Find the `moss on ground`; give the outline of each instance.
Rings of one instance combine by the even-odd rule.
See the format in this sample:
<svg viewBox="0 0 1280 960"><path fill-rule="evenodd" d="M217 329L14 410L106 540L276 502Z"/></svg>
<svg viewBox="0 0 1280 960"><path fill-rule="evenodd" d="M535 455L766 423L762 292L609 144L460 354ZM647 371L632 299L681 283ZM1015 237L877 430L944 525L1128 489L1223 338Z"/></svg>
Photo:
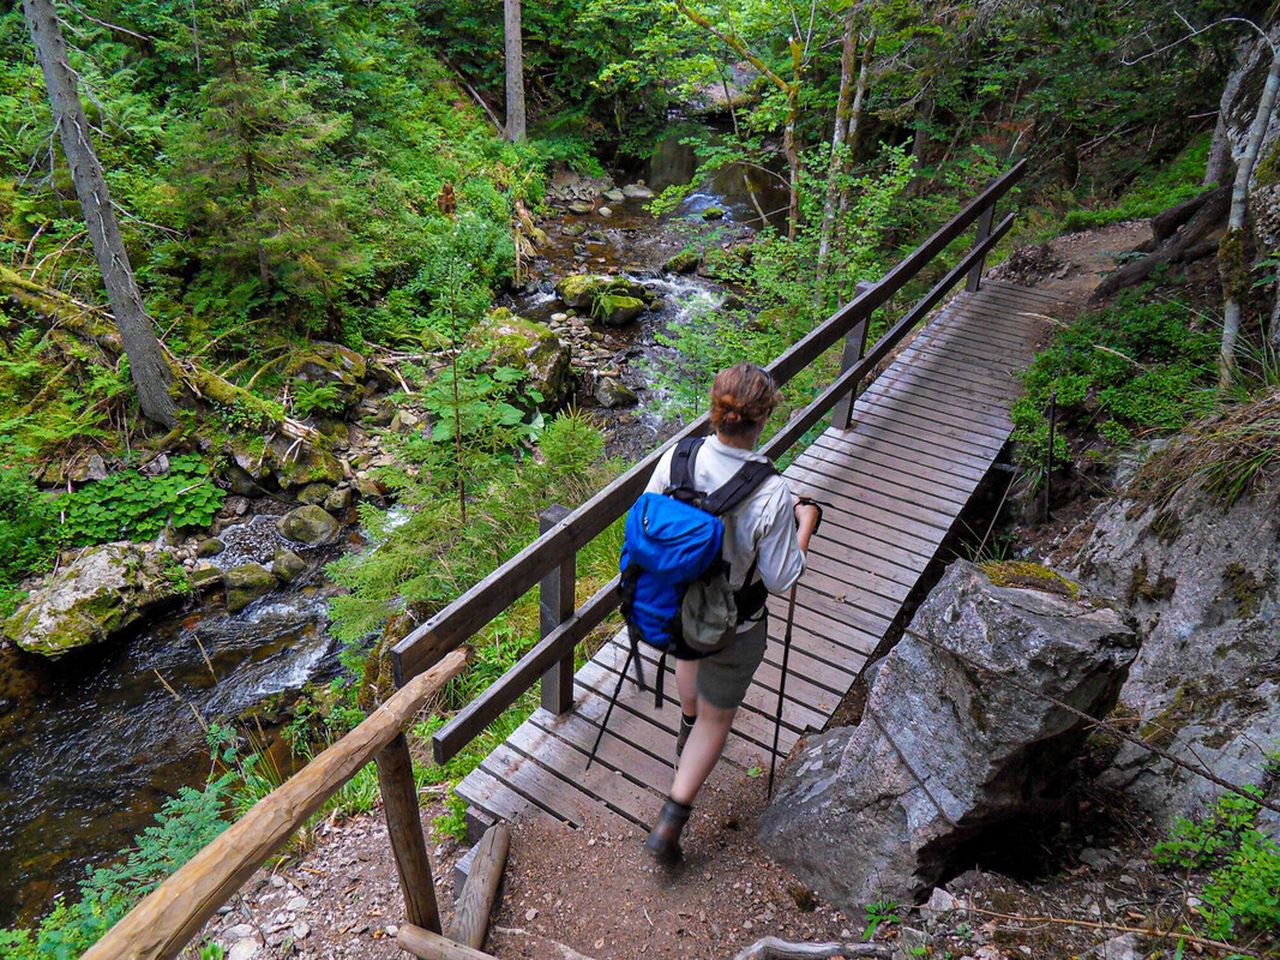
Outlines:
<svg viewBox="0 0 1280 960"><path fill-rule="evenodd" d="M980 568L994 586L1033 589L1077 599L1080 593L1080 586L1052 569L1043 565L1026 561L995 561L981 564Z"/></svg>

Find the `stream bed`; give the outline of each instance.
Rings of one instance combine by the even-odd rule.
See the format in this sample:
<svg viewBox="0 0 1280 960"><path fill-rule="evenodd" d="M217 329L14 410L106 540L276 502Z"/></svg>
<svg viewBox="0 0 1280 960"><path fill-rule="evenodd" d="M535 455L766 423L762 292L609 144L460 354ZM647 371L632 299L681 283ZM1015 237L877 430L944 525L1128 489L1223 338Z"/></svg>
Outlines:
<svg viewBox="0 0 1280 960"><path fill-rule="evenodd" d="M275 695L289 693L337 671L337 645L328 632L327 604L330 591L320 562L337 553L332 549L322 555L308 555L309 574L232 615L219 606L177 606L128 637L52 661L14 649L0 649L0 877L0 926L32 923L45 913L56 896L72 894L89 866L103 864L149 824L156 810L183 785L202 785L211 770L204 725L222 718L235 717ZM639 201L628 200L610 215L564 213L545 225L550 238L525 286L498 301L533 319L546 320L558 308L552 290L556 278L575 271L618 272L642 281L662 297L662 306L626 327L608 330L608 340L623 381L637 392L641 403L629 409L599 411L611 454L635 460L679 426L648 372L679 361L675 351L659 342L659 334L717 307L724 295L710 279L662 273L661 265L690 239L711 230L700 214L711 205L724 211L715 227L718 237L740 238L761 224L759 212L778 208L779 185L758 171L730 166L689 194L674 213L655 220ZM221 533L228 550L213 561L220 566L271 558L278 505ZM654 188L689 182L695 167L691 149L678 142L686 130L677 128L657 147L646 171L637 171ZM344 544L353 548L361 542L354 530Z"/></svg>

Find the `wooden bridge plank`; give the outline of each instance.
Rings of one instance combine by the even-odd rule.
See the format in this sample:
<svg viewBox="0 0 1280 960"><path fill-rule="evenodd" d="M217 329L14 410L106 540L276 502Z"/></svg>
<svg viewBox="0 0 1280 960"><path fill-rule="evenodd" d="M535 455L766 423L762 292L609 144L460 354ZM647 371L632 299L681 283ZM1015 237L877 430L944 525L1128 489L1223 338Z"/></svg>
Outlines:
<svg viewBox="0 0 1280 960"><path fill-rule="evenodd" d="M866 435L874 432L889 436L895 443L901 447L931 456L951 459L956 463L984 473L989 467L994 451L978 455L966 453L962 438L933 429L926 430L921 424L902 424L876 406L870 406L858 411L858 416L851 427L850 432Z"/></svg>
<svg viewBox="0 0 1280 960"><path fill-rule="evenodd" d="M1009 400L1006 395L997 401L981 399L969 393L962 393L952 387L937 385L928 372L918 370L915 379L904 379L911 370L906 366L890 370L866 390L869 399L873 402L882 395L906 393L921 403L927 403L945 411L949 417L962 419L984 430L993 426L998 429L1006 426L1009 418Z"/></svg>
<svg viewBox="0 0 1280 960"><path fill-rule="evenodd" d="M988 427L980 429L950 414L946 408L935 408L905 392L881 395L866 410L867 415L883 418L888 417L909 425L932 438L946 438L954 449L969 449L977 459L988 461L1005 446L1008 437L1002 437L999 430ZM956 444L965 444L965 447L956 448Z"/></svg>
<svg viewBox="0 0 1280 960"><path fill-rule="evenodd" d="M577 828L592 820L604 820L613 829L625 830L631 825L629 821L595 801L594 797L540 764L537 760L523 755L502 743L481 764L481 768L554 816Z"/></svg>
<svg viewBox="0 0 1280 960"><path fill-rule="evenodd" d="M990 418L1002 416L1008 420L1013 391L1003 391L998 395L986 395L975 392L966 384L950 377L943 371L928 371L905 367L893 369L881 377L885 389L911 390L927 396L962 404Z"/></svg>
<svg viewBox="0 0 1280 960"><path fill-rule="evenodd" d="M934 476L941 483L964 490L981 480L988 468L957 463L943 454L922 452L901 444L896 436L886 433L857 432L853 430L830 429L818 436L812 446L838 451L864 461L874 454L880 459L899 464L901 469L911 475Z"/></svg>
<svg viewBox="0 0 1280 960"><path fill-rule="evenodd" d="M958 491L948 489L944 495L917 477L902 474L892 467L871 466L864 461L848 462L837 466L820 453L805 453L792 464L796 470L823 477L829 490L842 493L850 500L863 499L880 505L894 512L907 511L906 515L935 516L936 520L930 519L929 526L948 528L957 508L965 503ZM873 499L871 495L884 498L883 502Z"/></svg>
<svg viewBox="0 0 1280 960"><path fill-rule="evenodd" d="M608 764L597 762L587 769L588 749L581 749L526 720L505 742L508 747L555 774L585 794L601 802L612 812L640 826L651 826L664 799L656 793L629 780Z"/></svg>
<svg viewBox="0 0 1280 960"><path fill-rule="evenodd" d="M898 518L891 512L864 501L835 494L820 483L811 481L805 473L797 472L785 474L793 492L820 500L832 510L851 518L849 529L865 531L864 535L881 540L889 546L897 545L900 551L928 558L935 544L934 534L937 528L926 528L924 536L904 530L899 532L895 529Z"/></svg>
<svg viewBox="0 0 1280 960"><path fill-rule="evenodd" d="M931 470L915 461L904 458L893 458L879 451L870 452L864 448L851 454L849 446L815 442L803 454L806 464L811 461L842 471L841 476L865 477L869 476L885 481L893 481L913 494L920 493L926 494L939 504L945 504L953 509L957 503L963 504L967 501L977 480L976 476L966 480Z"/></svg>
<svg viewBox="0 0 1280 960"><path fill-rule="evenodd" d="M601 739L595 762L618 771L638 784L656 791L662 791L669 782L674 770L673 763L653 755L612 730L606 730ZM578 703L588 699L584 697L575 702L575 709L556 715L540 707L529 717L529 722L545 732L555 736L579 749L585 758L590 753L599 732L599 724L590 722L586 709L577 709Z"/></svg>
<svg viewBox="0 0 1280 960"><path fill-rule="evenodd" d="M495 819L516 820L529 815L546 813L512 790L504 783L477 766L457 785L455 792L463 799Z"/></svg>

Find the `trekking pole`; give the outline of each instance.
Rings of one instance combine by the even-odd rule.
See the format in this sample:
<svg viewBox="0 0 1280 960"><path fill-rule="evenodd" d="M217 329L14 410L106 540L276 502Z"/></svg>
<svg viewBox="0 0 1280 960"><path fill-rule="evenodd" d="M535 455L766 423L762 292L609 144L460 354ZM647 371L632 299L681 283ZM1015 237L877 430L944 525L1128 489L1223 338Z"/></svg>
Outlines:
<svg viewBox="0 0 1280 960"><path fill-rule="evenodd" d="M588 771L593 762L615 705L626 677L633 658L638 656L636 645L632 644L622 669L589 757L586 767Z"/></svg>
<svg viewBox="0 0 1280 960"><path fill-rule="evenodd" d="M779 688L778 701L767 791L767 796L771 801L780 735L780 729L784 705L784 697L789 655L792 639L794 613L798 581L790 590L786 626L784 636L784 647Z"/></svg>

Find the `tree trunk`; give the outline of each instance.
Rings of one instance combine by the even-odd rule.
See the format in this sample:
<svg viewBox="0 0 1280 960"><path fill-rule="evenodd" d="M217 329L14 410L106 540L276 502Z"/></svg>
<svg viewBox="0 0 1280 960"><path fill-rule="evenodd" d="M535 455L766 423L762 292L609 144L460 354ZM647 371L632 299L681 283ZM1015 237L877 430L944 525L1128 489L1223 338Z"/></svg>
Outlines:
<svg viewBox="0 0 1280 960"><path fill-rule="evenodd" d="M798 116L798 98L802 65L802 49L798 40L793 37L790 41L790 49L792 60L792 80L787 93L788 110L784 135L784 153L788 161L789 175L788 240L795 241L799 218L800 166L799 149L796 139L796 131Z"/></svg>
<svg viewBox="0 0 1280 960"><path fill-rule="evenodd" d="M56 125L122 341L142 412L147 418L171 428L177 424L177 406L169 391L174 378L143 304L121 236L101 166L88 136L89 127L78 93L76 76L69 66L67 50L53 0L23 0L24 13L43 73Z"/></svg>
<svg viewBox="0 0 1280 960"><path fill-rule="evenodd" d="M842 169L843 176L847 179L851 172L856 155L861 131L863 110L867 91L872 60L877 39L877 33L874 27L864 45L855 91L851 108ZM836 221L837 235L843 224L849 201L849 193L846 186L839 191L839 201Z"/></svg>
<svg viewBox="0 0 1280 960"><path fill-rule="evenodd" d="M842 155L847 137L852 96L854 64L856 57L856 5L850 4L843 26L840 78L828 169L826 190L820 234L815 289L815 302L821 302L834 228L838 197L839 174L842 167Z"/></svg>
<svg viewBox="0 0 1280 960"><path fill-rule="evenodd" d="M1280 49L1273 49L1272 61L1245 147L1237 168L1232 189L1228 228L1219 245L1219 268L1224 294L1224 321L1219 363L1219 390L1224 391L1229 387L1235 370L1235 351L1240 327L1241 305L1250 287L1248 267L1245 254L1246 238L1245 224L1249 197L1249 184L1275 104L1280 85Z"/></svg>
<svg viewBox="0 0 1280 960"><path fill-rule="evenodd" d="M522 143L526 138L526 116L523 68L521 13L521 0L504 0L504 22L506 77L506 136L509 141Z"/></svg>

